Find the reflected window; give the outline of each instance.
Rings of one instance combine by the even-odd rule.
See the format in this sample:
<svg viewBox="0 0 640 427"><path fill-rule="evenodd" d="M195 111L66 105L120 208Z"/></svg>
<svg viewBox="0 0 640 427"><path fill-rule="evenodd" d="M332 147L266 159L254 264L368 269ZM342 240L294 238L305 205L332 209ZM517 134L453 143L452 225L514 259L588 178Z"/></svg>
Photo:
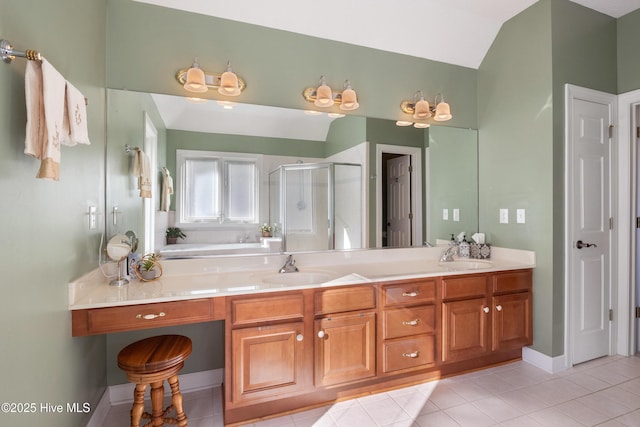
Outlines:
<svg viewBox="0 0 640 427"><path fill-rule="evenodd" d="M258 223L259 177L259 166L260 156L255 156L243 154L188 150L177 150L176 160L179 180L176 203L178 221L183 224L225 224Z"/></svg>

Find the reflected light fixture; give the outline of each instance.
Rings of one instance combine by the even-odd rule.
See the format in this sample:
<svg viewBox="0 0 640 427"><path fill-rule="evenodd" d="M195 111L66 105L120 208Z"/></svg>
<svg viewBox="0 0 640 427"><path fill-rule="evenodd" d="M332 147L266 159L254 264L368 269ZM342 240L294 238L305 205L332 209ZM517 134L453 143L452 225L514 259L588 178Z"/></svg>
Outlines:
<svg viewBox="0 0 640 427"><path fill-rule="evenodd" d="M345 80L343 92L333 91L326 81L322 75L318 87L307 87L302 94L305 100L312 103L317 107L326 108L333 106L335 104L339 105L339 108L344 111L351 111L356 110L359 106L356 93L353 89L349 80Z"/></svg>
<svg viewBox="0 0 640 427"><path fill-rule="evenodd" d="M196 58L191 68L179 70L176 74L176 79L187 91L197 93L204 93L211 89L217 90L221 94L227 96L238 96L246 87L245 81L234 73L231 68L230 63L228 61L226 70L220 74L208 72L204 70L200 67Z"/></svg>
<svg viewBox="0 0 640 427"><path fill-rule="evenodd" d="M200 93L207 92L208 89L205 82L205 75L202 69L200 68L196 57L193 64L188 70L186 74L186 79L183 86L187 91L196 93Z"/></svg>
<svg viewBox="0 0 640 427"><path fill-rule="evenodd" d="M420 90L414 94L414 100L403 100L400 106L402 111L407 114L411 114L415 122L400 120L395 123L399 126L408 126L412 124L417 128L426 128L431 125L425 121L430 118L436 121L446 121L452 118L449 105L445 100L442 94L435 95L434 105L430 105L425 99L423 92Z"/></svg>

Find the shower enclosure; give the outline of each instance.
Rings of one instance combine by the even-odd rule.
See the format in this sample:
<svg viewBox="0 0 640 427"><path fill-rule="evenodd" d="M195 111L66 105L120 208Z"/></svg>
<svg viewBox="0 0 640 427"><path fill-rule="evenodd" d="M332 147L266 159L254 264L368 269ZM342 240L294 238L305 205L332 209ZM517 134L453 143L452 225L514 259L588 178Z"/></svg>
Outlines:
<svg viewBox="0 0 640 427"><path fill-rule="evenodd" d="M363 215L362 168L359 164L337 163L316 163L310 164L301 163L280 166L269 174L269 209L270 221L275 230L276 236L282 238L283 251L312 251L334 249L351 249L363 247Z"/></svg>

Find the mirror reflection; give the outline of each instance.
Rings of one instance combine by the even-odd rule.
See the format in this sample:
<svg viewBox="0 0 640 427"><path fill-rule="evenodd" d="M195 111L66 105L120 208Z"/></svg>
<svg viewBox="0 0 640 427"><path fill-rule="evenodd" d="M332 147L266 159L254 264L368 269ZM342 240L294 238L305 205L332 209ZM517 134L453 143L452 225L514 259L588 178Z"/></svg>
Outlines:
<svg viewBox="0 0 640 427"><path fill-rule="evenodd" d="M429 129L400 128L393 121L354 116L332 117L324 113L314 116L298 110L214 101L200 102L180 97L109 89L107 95L107 204L109 212L106 231L110 235L130 229L140 230L141 246L145 252L155 251L181 257L236 253L255 253L271 251L300 251L390 246L417 246L463 232L469 235L477 231L477 131L436 126ZM184 175L179 153L205 153L210 157L231 158L231 168L218 162L218 174L205 173L206 180L233 180L239 199L232 202L224 184L207 205L212 221L185 221L181 213L186 208L182 201L196 196ZM388 173L389 165L408 152L414 175L406 187L411 203L406 209L408 237L391 237L389 213L398 212L396 176ZM151 198L141 199L133 172L137 156L126 152L125 145L141 149L152 158L153 189ZM242 207L254 202L255 214L252 218L227 220L224 213L232 203ZM166 244L166 229L177 226L187 236L171 246ZM251 190L247 158L255 159L255 194L248 194ZM162 200L163 187L168 175L174 183L169 200Z"/></svg>

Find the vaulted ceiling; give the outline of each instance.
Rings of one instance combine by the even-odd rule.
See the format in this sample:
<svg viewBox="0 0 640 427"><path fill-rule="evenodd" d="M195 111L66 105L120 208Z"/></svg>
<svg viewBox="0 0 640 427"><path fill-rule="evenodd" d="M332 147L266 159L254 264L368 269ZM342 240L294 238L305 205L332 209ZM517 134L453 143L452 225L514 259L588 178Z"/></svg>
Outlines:
<svg viewBox="0 0 640 427"><path fill-rule="evenodd" d="M324 0L320 3L306 0L277 0L267 1L245 0L224 1L220 0L135 0L141 2L253 24L376 49L404 54L477 69L482 61L503 23L532 5L538 0L369 0L365 2L354 0ZM616 18L640 8L640 0L571 0L574 2Z"/></svg>

